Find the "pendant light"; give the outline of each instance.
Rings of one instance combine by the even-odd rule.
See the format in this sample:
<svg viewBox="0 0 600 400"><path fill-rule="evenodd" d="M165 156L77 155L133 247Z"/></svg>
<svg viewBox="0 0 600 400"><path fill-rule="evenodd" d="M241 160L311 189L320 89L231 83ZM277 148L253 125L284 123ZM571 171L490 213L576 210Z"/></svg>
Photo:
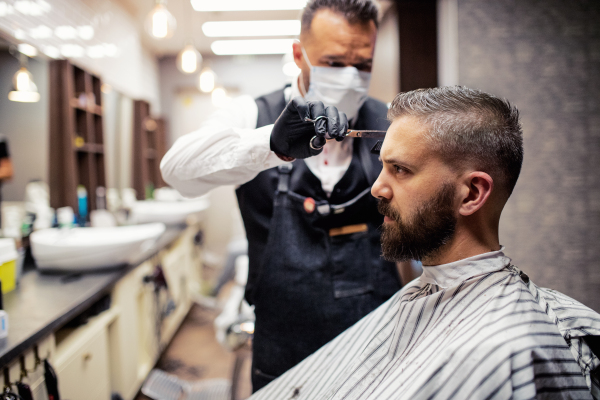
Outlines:
<svg viewBox="0 0 600 400"><path fill-rule="evenodd" d="M179 53L176 62L177 66L180 71L186 74L192 74L200 69L202 62L202 57L199 51L195 47L193 43L194 34L193 29L193 18L194 12L191 8L187 13L187 18L185 26L185 34L188 38L187 43Z"/></svg>
<svg viewBox="0 0 600 400"><path fill-rule="evenodd" d="M15 73L13 79L13 90L9 92L8 97L9 100L17 102L38 102L40 99L40 95L34 82L31 74L24 65Z"/></svg>
<svg viewBox="0 0 600 400"><path fill-rule="evenodd" d="M177 66L180 71L184 73L189 74L196 72L200 68L202 61L202 57L198 50L194 46L193 44L189 43L180 51L177 57Z"/></svg>
<svg viewBox="0 0 600 400"><path fill-rule="evenodd" d="M8 99L11 101L20 102L38 102L40 99L40 95L31 74L26 67L28 58L24 53L19 51L15 47L9 48L9 52L19 60L20 67L13 77L12 88L8 95Z"/></svg>
<svg viewBox="0 0 600 400"><path fill-rule="evenodd" d="M216 78L216 74L209 67L205 67L202 71L199 77L199 87L202 92L207 93L212 92L215 87Z"/></svg>
<svg viewBox="0 0 600 400"><path fill-rule="evenodd" d="M154 38L159 39L172 37L177 26L176 20L166 7L166 0L156 0L156 5L148 15L145 22L145 28L148 34Z"/></svg>

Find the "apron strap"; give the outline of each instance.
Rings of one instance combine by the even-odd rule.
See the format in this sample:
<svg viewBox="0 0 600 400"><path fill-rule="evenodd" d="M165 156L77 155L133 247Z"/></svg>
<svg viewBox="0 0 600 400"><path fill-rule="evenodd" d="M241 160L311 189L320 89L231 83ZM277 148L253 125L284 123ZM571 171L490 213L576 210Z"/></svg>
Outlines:
<svg viewBox="0 0 600 400"><path fill-rule="evenodd" d="M278 166L279 177L277 191L280 193L285 193L289 191L290 176L293 166L291 163L289 163Z"/></svg>

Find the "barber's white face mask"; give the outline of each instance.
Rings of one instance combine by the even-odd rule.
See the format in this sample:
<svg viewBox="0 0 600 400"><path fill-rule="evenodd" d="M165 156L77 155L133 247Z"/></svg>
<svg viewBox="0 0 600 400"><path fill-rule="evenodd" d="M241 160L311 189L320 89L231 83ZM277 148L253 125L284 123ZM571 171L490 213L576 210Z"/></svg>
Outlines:
<svg viewBox="0 0 600 400"><path fill-rule="evenodd" d="M355 120L360 109L366 100L371 77L371 73L360 71L354 67L329 67L313 66L310 62L303 47L301 48L306 61L311 70L309 90L305 90L303 78L299 78L305 92L304 98L308 100L321 101L327 106L335 106L339 111L344 112L349 120Z"/></svg>

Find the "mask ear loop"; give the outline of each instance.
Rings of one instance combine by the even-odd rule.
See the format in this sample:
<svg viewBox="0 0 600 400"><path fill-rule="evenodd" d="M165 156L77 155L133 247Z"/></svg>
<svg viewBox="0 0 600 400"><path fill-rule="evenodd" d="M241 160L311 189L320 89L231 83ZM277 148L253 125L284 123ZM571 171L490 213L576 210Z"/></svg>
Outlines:
<svg viewBox="0 0 600 400"><path fill-rule="evenodd" d="M303 97L305 97L307 93L307 89L306 89L303 77L303 71L301 70L299 77L301 84L300 86L299 84L299 89ZM302 44L301 50L304 58L308 66L312 69L313 66L312 66L303 46Z"/></svg>
<svg viewBox="0 0 600 400"><path fill-rule="evenodd" d="M299 85L298 86L300 92L303 97L305 97L307 92L306 88L305 87L303 76L303 72L301 71L298 80L299 78L299 80L301 84Z"/></svg>

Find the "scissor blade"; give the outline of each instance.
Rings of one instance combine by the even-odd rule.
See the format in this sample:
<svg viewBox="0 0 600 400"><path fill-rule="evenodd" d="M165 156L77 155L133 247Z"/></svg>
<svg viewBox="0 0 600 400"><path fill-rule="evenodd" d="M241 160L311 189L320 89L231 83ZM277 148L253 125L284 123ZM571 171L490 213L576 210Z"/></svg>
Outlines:
<svg viewBox="0 0 600 400"><path fill-rule="evenodd" d="M387 131L375 130L348 130L347 137L369 138L375 138L380 139L385 138L386 132Z"/></svg>

